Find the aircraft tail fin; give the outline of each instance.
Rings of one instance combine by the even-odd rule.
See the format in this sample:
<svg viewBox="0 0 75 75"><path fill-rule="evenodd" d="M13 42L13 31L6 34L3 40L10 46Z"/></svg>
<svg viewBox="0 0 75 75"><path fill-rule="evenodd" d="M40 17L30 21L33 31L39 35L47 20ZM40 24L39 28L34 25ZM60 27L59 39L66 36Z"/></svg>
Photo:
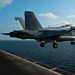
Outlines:
<svg viewBox="0 0 75 75"><path fill-rule="evenodd" d="M25 28L31 30L38 30L42 29L42 26L41 25L34 14L34 13L29 11L25 11Z"/></svg>
<svg viewBox="0 0 75 75"><path fill-rule="evenodd" d="M19 22L22 29L25 30L25 20L23 18L19 17L15 17L15 20Z"/></svg>

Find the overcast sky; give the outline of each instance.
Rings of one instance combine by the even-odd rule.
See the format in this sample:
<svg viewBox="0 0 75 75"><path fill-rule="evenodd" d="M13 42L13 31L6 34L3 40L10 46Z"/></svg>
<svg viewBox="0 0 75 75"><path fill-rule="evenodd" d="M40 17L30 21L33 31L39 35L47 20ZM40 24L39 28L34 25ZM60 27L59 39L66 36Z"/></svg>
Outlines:
<svg viewBox="0 0 75 75"><path fill-rule="evenodd" d="M75 0L0 0L0 33L5 32L9 32L15 30L20 30L20 26L19 25L15 20L14 18L16 17L20 17L24 18L24 11L33 11L37 17L43 27L52 26L50 27L55 26L59 26L67 24L75 24ZM7 36L0 35L0 40L9 39L13 39L11 38L10 38Z"/></svg>

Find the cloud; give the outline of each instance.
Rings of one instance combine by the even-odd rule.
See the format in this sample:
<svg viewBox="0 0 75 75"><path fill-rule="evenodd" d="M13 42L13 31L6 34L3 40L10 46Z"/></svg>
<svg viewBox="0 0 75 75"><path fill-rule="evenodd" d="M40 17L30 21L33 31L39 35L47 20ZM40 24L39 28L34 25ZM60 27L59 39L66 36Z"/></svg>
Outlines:
<svg viewBox="0 0 75 75"><path fill-rule="evenodd" d="M52 13L44 13L46 14L41 13L40 15L39 13L39 16L48 18L49 19L55 20L59 18L59 17Z"/></svg>
<svg viewBox="0 0 75 75"><path fill-rule="evenodd" d="M57 27L69 24L72 24L68 21L56 21L55 23L54 21L52 25L51 23L52 27Z"/></svg>
<svg viewBox="0 0 75 75"><path fill-rule="evenodd" d="M65 12L65 10L61 9L60 12Z"/></svg>
<svg viewBox="0 0 75 75"><path fill-rule="evenodd" d="M61 21L60 24L63 25L70 24L70 22L68 21Z"/></svg>
<svg viewBox="0 0 75 75"><path fill-rule="evenodd" d="M75 18L75 15L70 15L68 16L66 17L68 18Z"/></svg>
<svg viewBox="0 0 75 75"><path fill-rule="evenodd" d="M13 0L0 0L0 8L4 7L9 4L11 4Z"/></svg>

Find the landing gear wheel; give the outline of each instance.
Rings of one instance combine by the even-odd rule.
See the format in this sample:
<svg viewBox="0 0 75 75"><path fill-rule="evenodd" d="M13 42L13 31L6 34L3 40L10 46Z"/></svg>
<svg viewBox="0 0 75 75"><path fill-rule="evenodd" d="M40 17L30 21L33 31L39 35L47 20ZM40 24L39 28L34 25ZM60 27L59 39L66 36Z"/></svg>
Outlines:
<svg viewBox="0 0 75 75"><path fill-rule="evenodd" d="M53 43L53 48L57 48L58 46L58 44L57 43Z"/></svg>
<svg viewBox="0 0 75 75"><path fill-rule="evenodd" d="M45 46L45 43L41 43L40 46L43 47Z"/></svg>
<svg viewBox="0 0 75 75"><path fill-rule="evenodd" d="M72 40L71 45L75 45L75 41L74 43Z"/></svg>

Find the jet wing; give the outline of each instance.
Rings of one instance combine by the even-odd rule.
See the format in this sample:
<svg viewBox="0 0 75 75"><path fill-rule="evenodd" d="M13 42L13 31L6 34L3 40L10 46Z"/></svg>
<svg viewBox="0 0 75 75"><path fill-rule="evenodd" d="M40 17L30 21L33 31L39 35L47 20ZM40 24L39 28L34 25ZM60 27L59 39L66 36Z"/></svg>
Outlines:
<svg viewBox="0 0 75 75"><path fill-rule="evenodd" d="M42 34L38 37L42 38L46 38L56 36L60 36L64 34L70 33L72 30L71 28L67 28L67 29L55 30L43 30L38 32L42 32Z"/></svg>

